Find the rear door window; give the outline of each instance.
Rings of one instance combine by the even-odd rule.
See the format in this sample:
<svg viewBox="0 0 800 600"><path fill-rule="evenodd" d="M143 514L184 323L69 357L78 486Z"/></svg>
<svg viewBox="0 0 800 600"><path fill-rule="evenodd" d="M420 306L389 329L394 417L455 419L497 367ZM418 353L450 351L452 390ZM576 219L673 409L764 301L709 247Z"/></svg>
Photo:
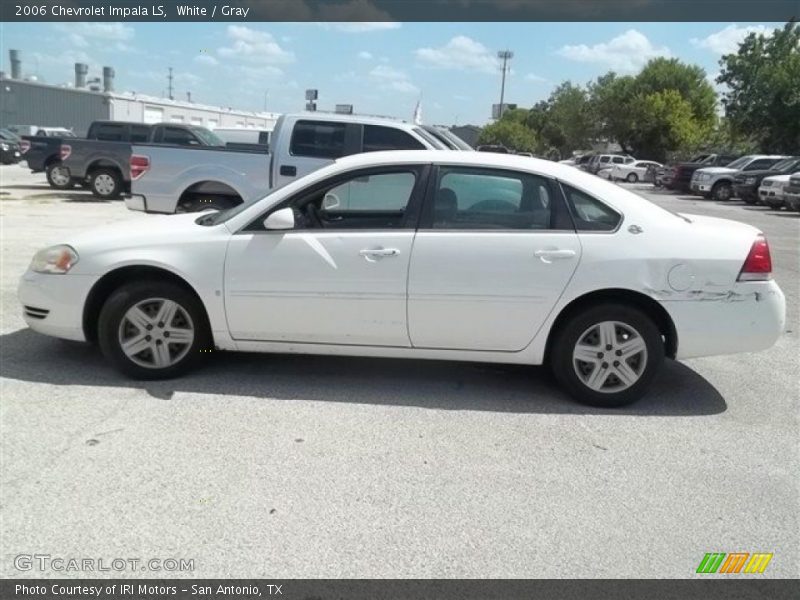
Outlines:
<svg viewBox="0 0 800 600"><path fill-rule="evenodd" d="M339 158L345 155L345 137L346 127L345 123L315 121L298 121L295 125L292 135L290 146L290 153L295 156L300 156L331 159Z"/></svg>

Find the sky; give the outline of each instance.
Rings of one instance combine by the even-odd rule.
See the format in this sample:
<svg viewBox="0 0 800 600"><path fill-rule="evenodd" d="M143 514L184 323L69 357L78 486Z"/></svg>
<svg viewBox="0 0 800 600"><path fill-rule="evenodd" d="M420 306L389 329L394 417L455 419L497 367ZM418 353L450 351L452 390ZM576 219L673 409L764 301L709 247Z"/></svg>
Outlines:
<svg viewBox="0 0 800 600"><path fill-rule="evenodd" d="M50 84L72 84L75 61L90 64L89 77L99 77L104 64L116 69L115 90L166 96L168 67L174 68L174 97L185 100L187 90L195 102L256 111L292 112L305 109L305 89L319 89L318 109L333 110L335 104L353 104L356 112L411 119L420 100L423 122L449 125L484 124L490 120L492 104L500 101L501 73L496 51L506 49L514 51L506 84L505 101L527 107L547 97L556 85L566 80L583 84L611 70L624 74L637 72L649 59L662 55L702 66L711 79L718 75L720 56L736 50L738 42L750 31L770 31L780 23L241 23L8 23L0 24L2 43L2 71L10 72L8 49L20 50L24 74Z"/></svg>

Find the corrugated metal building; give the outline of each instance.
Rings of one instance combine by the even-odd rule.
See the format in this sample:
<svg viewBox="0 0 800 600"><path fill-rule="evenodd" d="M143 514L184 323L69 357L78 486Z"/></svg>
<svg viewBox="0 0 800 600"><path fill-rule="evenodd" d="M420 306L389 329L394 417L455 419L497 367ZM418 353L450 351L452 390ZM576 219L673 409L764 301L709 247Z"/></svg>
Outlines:
<svg viewBox="0 0 800 600"><path fill-rule="evenodd" d="M120 93L113 91L114 70L104 66L102 91L99 82L87 88L86 75L88 68L79 62L75 66L75 87L54 86L20 78L21 68L18 52L11 50L11 77L1 76L0 81L0 127L30 125L41 127L65 127L71 129L78 135L84 135L93 120L119 120L148 123L169 122L199 125L213 129L217 127L234 128L238 127L272 131L278 115L274 113L260 113L206 105L126 92Z"/></svg>

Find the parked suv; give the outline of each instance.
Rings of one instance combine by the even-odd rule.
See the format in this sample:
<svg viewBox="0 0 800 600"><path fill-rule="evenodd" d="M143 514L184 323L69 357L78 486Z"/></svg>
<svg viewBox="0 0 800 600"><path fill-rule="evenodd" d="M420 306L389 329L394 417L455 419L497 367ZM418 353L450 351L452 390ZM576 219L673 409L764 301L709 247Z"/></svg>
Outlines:
<svg viewBox="0 0 800 600"><path fill-rule="evenodd" d="M784 189L784 201L787 209L800 212L800 171L794 173L790 176L788 185Z"/></svg>
<svg viewBox="0 0 800 600"><path fill-rule="evenodd" d="M699 195L719 201L726 201L732 198L734 194L733 184L735 175L738 171L748 172L768 169L783 159L787 156L761 155L746 155L729 164L725 167L707 167L696 170L692 177L690 187L693 194Z"/></svg>
<svg viewBox="0 0 800 600"><path fill-rule="evenodd" d="M772 176L787 175L792 173L800 169L800 157L790 157L778 162L768 169L752 171L748 171L737 174L734 178L734 194L746 203L751 205L764 200L764 196L760 191L760 186L764 185L766 188L766 178L771 178Z"/></svg>

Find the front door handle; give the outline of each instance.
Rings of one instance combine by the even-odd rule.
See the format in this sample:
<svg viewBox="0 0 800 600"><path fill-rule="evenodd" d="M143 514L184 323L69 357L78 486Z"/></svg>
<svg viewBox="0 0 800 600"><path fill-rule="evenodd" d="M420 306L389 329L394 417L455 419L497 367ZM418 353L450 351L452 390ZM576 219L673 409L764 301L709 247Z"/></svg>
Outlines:
<svg viewBox="0 0 800 600"><path fill-rule="evenodd" d="M287 165L282 165L279 170L279 174L282 176L286 176L293 177L297 175L297 169L295 166Z"/></svg>
<svg viewBox="0 0 800 600"><path fill-rule="evenodd" d="M558 259L568 259L576 256L576 252L568 249L542 249L534 252L534 256L541 259L543 262L548 263Z"/></svg>
<svg viewBox="0 0 800 600"><path fill-rule="evenodd" d="M400 253L399 249L393 248L367 248L359 251L359 255L363 257L370 262L374 262L383 258L388 257L398 256Z"/></svg>

